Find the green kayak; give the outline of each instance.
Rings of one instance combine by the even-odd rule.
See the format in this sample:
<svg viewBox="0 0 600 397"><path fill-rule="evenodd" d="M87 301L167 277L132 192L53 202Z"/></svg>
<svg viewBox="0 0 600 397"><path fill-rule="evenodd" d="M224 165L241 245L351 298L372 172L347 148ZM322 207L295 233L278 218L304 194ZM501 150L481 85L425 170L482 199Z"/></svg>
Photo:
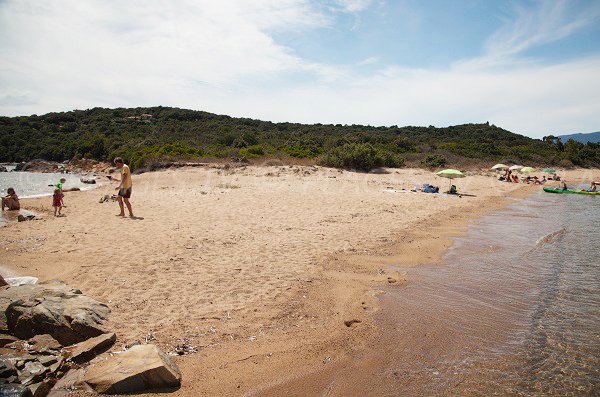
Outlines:
<svg viewBox="0 0 600 397"><path fill-rule="evenodd" d="M552 193L574 194L597 195L600 195L600 191L595 192L591 192L575 190L570 189L566 190L550 188L548 187L544 187L543 189L545 192Z"/></svg>

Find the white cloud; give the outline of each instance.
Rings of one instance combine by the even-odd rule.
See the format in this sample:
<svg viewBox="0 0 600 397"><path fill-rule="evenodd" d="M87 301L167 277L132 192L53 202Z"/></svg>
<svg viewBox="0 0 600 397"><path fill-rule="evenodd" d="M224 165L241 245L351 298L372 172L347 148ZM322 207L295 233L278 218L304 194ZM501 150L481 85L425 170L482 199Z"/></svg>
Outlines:
<svg viewBox="0 0 600 397"><path fill-rule="evenodd" d="M384 125L444 125L487 121L516 132L540 137L551 132L594 131L600 126L597 111L600 107L600 58L577 59L548 66L518 56L526 49L564 37L589 24L590 12L574 18L563 5L542 4L535 12L522 10L489 40L483 57L464 60L444 69L432 70L383 65L376 56L348 66L305 61L273 38L282 31L299 32L332 25L332 17L307 0L267 0L247 2L242 0L202 1L185 0L166 2L155 0L136 2L62 0L53 2L7 1L0 3L0 114L9 115L41 113L99 106L107 107L164 105L204 110L224 114L281 121ZM348 13L364 9L370 1L339 2Z"/></svg>
<svg viewBox="0 0 600 397"><path fill-rule="evenodd" d="M600 4L593 5L573 15L569 0L543 0L538 2L539 7L525 7L515 3L513 14L517 16L505 21L504 25L488 39L486 47L488 56L497 58L514 56L533 47L560 40L587 26L597 23L600 16Z"/></svg>
<svg viewBox="0 0 600 397"><path fill-rule="evenodd" d="M345 12L353 13L362 11L370 6L373 0L335 0L335 3Z"/></svg>

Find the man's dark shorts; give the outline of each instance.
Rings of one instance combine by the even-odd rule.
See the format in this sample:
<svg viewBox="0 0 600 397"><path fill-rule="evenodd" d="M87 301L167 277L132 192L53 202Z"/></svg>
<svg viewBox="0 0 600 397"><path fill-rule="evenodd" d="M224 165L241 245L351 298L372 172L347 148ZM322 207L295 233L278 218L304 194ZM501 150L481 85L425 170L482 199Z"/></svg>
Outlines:
<svg viewBox="0 0 600 397"><path fill-rule="evenodd" d="M126 188L122 188L120 189L119 190L118 195L124 198L130 198L132 189L130 188L124 189Z"/></svg>

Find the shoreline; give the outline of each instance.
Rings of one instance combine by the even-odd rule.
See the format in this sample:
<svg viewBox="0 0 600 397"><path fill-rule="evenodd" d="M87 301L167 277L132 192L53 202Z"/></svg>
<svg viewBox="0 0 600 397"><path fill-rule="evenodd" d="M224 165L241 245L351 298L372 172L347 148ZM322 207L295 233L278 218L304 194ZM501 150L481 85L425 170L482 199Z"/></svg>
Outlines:
<svg viewBox="0 0 600 397"><path fill-rule="evenodd" d="M381 350L373 351L382 333L396 332L381 320L384 311L394 309L383 304L381 297L385 290L396 288L396 283L374 282L358 292L369 294L375 298L373 303L376 307L367 320L361 320L369 331L360 335L364 339L361 343L362 347L351 349L349 353L326 367L298 373L267 387L246 395L251 396L274 397L283 395L290 396L318 396L325 392L334 395L333 390L339 386L344 385L344 396L364 396L365 384L371 384L379 362L377 358L385 355L385 346L378 346ZM484 207L478 207L469 212L447 213L436 218L440 224L425 231L410 230L405 234L394 236L392 243L381 247L378 255L360 255L337 259L356 266L358 262L364 263L361 267L375 267L384 264L389 271L417 266L437 266L443 263L445 254L451 246L455 238L465 236L469 226L485 215L501 210L510 205L513 199L523 199L537 192L532 189L520 189L495 198ZM404 278L403 282L397 283L397 288L412 280ZM376 388L368 388L374 395L378 395ZM353 313L360 313L359 308L354 308ZM362 390L352 394L351 389ZM384 393L390 390L379 390Z"/></svg>
<svg viewBox="0 0 600 397"><path fill-rule="evenodd" d="M163 171L134 177L134 206L146 219L140 222L113 218L116 204L98 204L95 193L109 192L110 185L71 196L75 205L67 209L67 217L27 223L12 230L34 247L12 243L0 259L12 259L11 269L29 272L42 279L61 278L113 308L110 322L119 337L117 349L138 339L151 338L168 353L177 345L193 346L198 352L175 358L184 375L182 388L173 395L278 395L275 391L299 381L303 395L321 394L320 386L372 344L380 326L373 320L379 309L378 291L384 285L394 289L406 282L401 267L438 262L454 237L461 234L472 220L506 205L509 199L538 190L536 186L503 184L484 176L472 176L463 189L480 197L443 197L422 193L392 194L382 193L389 186L412 188L414 181L436 180L425 170L398 170L387 175L359 174L316 167L244 167L229 169ZM111 263L121 258L117 247L124 242L142 253L131 256L120 266ZM165 194L179 204L175 213L163 209ZM48 204L38 199L27 200L45 212ZM61 255L60 271L47 261ZM129 241L118 238L118 230L128 230ZM14 238L5 230L0 230L0 241ZM66 234L50 236L58 228ZM176 216L183 210L185 217Z"/></svg>

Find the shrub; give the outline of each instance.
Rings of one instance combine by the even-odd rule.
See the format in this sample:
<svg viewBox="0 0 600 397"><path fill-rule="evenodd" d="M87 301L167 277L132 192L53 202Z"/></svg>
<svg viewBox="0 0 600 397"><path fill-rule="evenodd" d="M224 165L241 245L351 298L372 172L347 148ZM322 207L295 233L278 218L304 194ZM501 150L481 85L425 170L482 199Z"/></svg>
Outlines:
<svg viewBox="0 0 600 397"><path fill-rule="evenodd" d="M425 159L421 161L421 165L428 167L434 168L442 166L446 164L447 163L447 159L443 156L438 154L431 154L433 155L428 155Z"/></svg>
<svg viewBox="0 0 600 397"><path fill-rule="evenodd" d="M369 171L376 167L386 166L389 167L401 167L404 163L404 159L401 157L389 152L382 152L372 145L368 143L350 143L342 146L333 148L322 157L319 162L322 165L331 167L353 169L361 171Z"/></svg>

